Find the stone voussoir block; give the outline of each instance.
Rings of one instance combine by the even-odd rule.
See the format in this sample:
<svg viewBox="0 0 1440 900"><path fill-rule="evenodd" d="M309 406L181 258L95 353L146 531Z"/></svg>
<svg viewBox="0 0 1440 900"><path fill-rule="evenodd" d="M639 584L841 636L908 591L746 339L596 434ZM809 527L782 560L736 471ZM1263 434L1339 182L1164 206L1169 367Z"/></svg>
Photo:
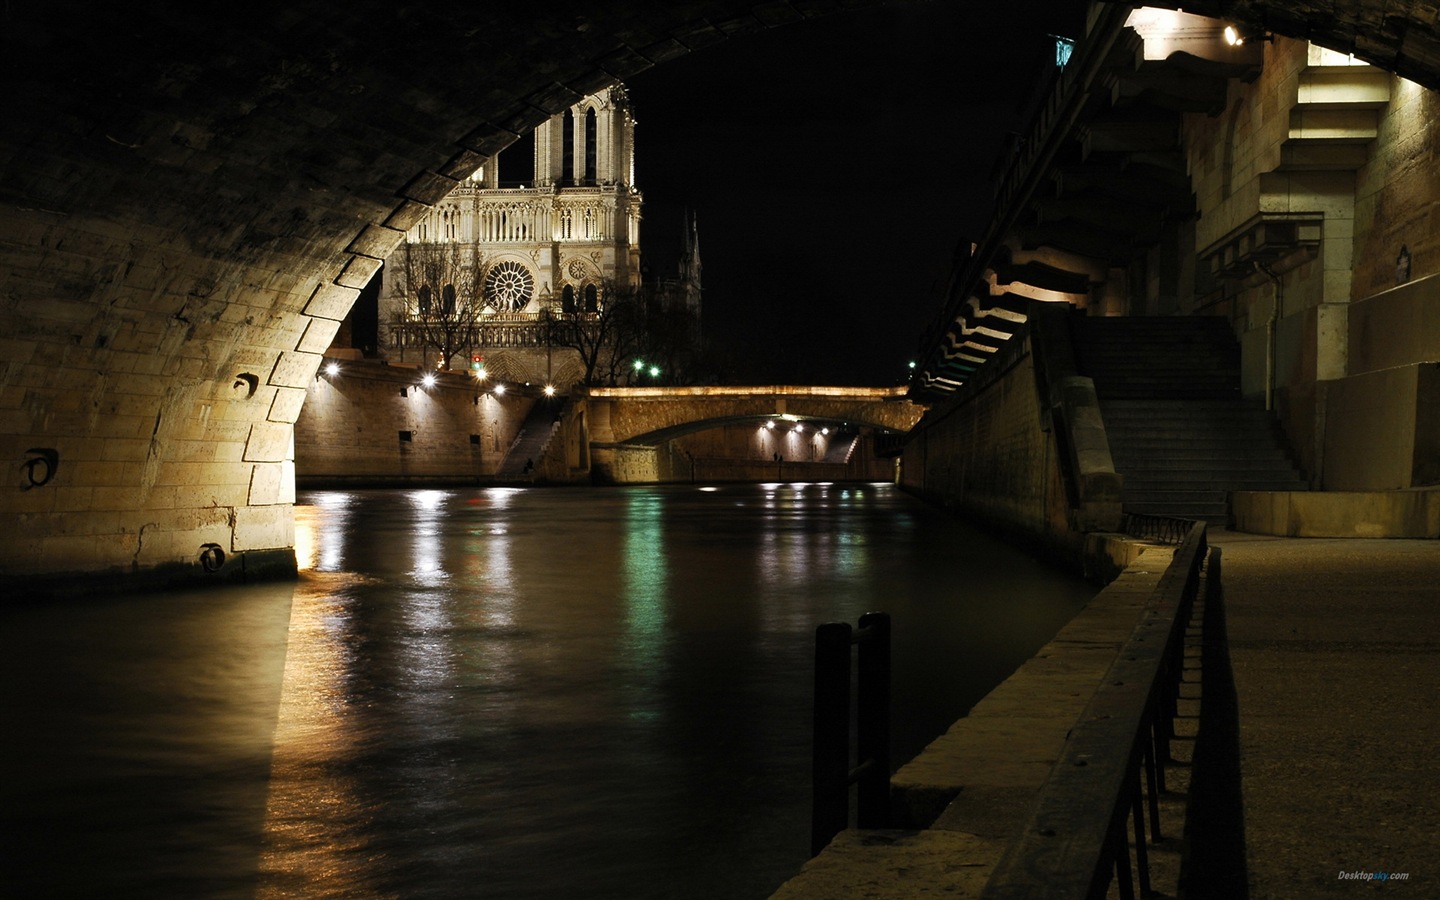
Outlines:
<svg viewBox="0 0 1440 900"><path fill-rule="evenodd" d="M268 384L277 387L306 388L313 381L323 359L319 354L290 351L281 354L269 376Z"/></svg>
<svg viewBox="0 0 1440 900"><path fill-rule="evenodd" d="M251 506L265 506L280 503L284 484L284 463L266 463L253 466L250 486L247 503Z"/></svg>
<svg viewBox="0 0 1440 900"><path fill-rule="evenodd" d="M370 224L347 246L347 252L380 260L386 259L404 239L406 233L386 226Z"/></svg>
<svg viewBox="0 0 1440 900"><path fill-rule="evenodd" d="M287 503L271 506L246 506L235 509L235 524L232 538L231 549L237 552L249 550L278 549L287 549L293 546L294 528L292 506Z"/></svg>
<svg viewBox="0 0 1440 900"><path fill-rule="evenodd" d="M251 462L280 462L290 458L293 428L290 424L265 422L252 424L250 437L245 449L244 460Z"/></svg>
<svg viewBox="0 0 1440 900"><path fill-rule="evenodd" d="M331 283L318 285L302 311L306 316L330 319L338 322L344 319L350 310L359 294L358 289Z"/></svg>
<svg viewBox="0 0 1440 900"><path fill-rule="evenodd" d="M298 351L308 353L323 354L330 346L340 327L340 322L332 319L320 318L311 318L303 335L295 346Z"/></svg>
<svg viewBox="0 0 1440 900"><path fill-rule="evenodd" d="M385 228L403 232L407 232L412 228L427 214L432 210L431 206L412 200L405 200L391 212L384 222ZM358 256L354 259L369 259L369 257L362 257ZM380 264L381 260L375 258L374 263Z"/></svg>
<svg viewBox="0 0 1440 900"><path fill-rule="evenodd" d="M415 178L398 192L401 197L433 206L453 192L459 183L457 179L437 172L425 172Z"/></svg>
<svg viewBox="0 0 1440 900"><path fill-rule="evenodd" d="M339 276L335 280L335 284L348 288L361 289L368 285L383 263L379 260L370 257L360 256L352 256L347 262ZM387 221L387 226L396 227Z"/></svg>
<svg viewBox="0 0 1440 900"><path fill-rule="evenodd" d="M306 391L298 389L286 388L277 389L267 417L269 421L292 424L297 420L306 398Z"/></svg>

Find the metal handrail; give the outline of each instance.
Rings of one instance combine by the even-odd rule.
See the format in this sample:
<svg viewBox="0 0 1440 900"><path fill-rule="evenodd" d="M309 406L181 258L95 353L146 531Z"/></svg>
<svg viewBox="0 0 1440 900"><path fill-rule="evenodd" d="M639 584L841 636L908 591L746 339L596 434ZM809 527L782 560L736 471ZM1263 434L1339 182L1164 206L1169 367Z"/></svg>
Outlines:
<svg viewBox="0 0 1440 900"><path fill-rule="evenodd" d="M1184 660L1184 640L1207 551L1205 523L1193 523L1151 596L1142 619L1124 646L1066 741L1065 747L1038 795L1018 839L1007 848L981 895L987 900L1104 899L1113 879L1123 900L1135 897L1134 876L1138 876L1141 897L1150 894L1145 814L1150 816L1149 843L1161 839L1158 797L1164 791L1163 764L1168 761ZM1133 842L1127 834L1127 819L1133 819Z"/></svg>
<svg viewBox="0 0 1440 900"><path fill-rule="evenodd" d="M827 623L816 628L814 688L815 694L812 757L812 813L811 856L819 854L832 839L849 825L849 785L857 784L857 825L862 828L883 828L889 825L890 761L889 751L890 643L890 618L887 613L873 612L862 615L855 630L847 623ZM858 644L856 723L856 767L849 767L850 697L850 646Z"/></svg>
<svg viewBox="0 0 1440 900"><path fill-rule="evenodd" d="M1181 544L1195 524L1195 520L1146 514L1123 513L1120 532L1128 536L1166 544Z"/></svg>

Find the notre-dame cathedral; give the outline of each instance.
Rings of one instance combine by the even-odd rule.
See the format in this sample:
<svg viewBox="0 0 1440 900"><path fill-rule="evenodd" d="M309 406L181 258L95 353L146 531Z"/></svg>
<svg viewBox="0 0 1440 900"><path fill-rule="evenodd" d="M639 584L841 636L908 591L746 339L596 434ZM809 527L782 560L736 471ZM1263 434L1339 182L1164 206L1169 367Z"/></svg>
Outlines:
<svg viewBox="0 0 1440 900"><path fill-rule="evenodd" d="M456 369L467 366L493 380L568 387L587 376L579 353L554 341L553 321L559 316L601 315L608 300L620 294L639 298L643 287L650 303L680 304L699 319L700 269L693 221L688 224L678 276L642 286L640 236L642 195L635 183L634 119L625 87L618 85L584 98L486 162L411 230L404 245L386 262L379 300L380 350L387 360ZM452 336L434 338L434 321L449 317ZM421 267L415 260L427 253L431 263Z"/></svg>

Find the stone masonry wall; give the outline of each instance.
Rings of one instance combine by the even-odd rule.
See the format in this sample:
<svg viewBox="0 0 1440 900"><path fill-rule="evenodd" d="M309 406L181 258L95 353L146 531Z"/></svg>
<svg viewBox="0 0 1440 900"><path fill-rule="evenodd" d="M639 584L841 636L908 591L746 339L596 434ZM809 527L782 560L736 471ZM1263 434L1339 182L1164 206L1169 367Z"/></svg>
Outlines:
<svg viewBox="0 0 1440 900"><path fill-rule="evenodd" d="M535 400L513 391L501 396L481 390L473 378L462 374L441 374L434 388L422 387L417 369L349 362L338 376L322 374L313 381L295 428L295 473L299 484L360 483L461 482L494 474Z"/></svg>
<svg viewBox="0 0 1440 900"><path fill-rule="evenodd" d="M1027 347L1003 374L945 406L933 409L916 429L903 454L902 485L934 502L989 522L1045 548L1063 552L1074 550L1079 538L1070 532L1066 520L1066 498L1054 439L1042 414L1032 356Z"/></svg>

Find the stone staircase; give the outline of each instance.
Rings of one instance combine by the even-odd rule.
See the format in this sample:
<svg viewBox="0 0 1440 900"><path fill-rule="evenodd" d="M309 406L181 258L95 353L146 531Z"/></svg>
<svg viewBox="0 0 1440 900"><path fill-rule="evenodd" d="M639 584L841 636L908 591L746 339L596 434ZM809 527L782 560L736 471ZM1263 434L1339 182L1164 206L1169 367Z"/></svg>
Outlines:
<svg viewBox="0 0 1440 900"><path fill-rule="evenodd" d="M535 403L520 428L519 432L497 470L495 478L503 480L533 480L533 467L538 466L570 399L539 398Z"/></svg>
<svg viewBox="0 0 1440 900"><path fill-rule="evenodd" d="M1229 492L1245 490L1307 490L1308 484L1294 465L1274 416L1258 401L1240 397L1240 350L1227 321L1218 317L1082 317L1072 321L1078 371L1094 381L1115 467L1124 478L1122 505L1126 513L1197 519L1224 526L1230 520Z"/></svg>
<svg viewBox="0 0 1440 900"><path fill-rule="evenodd" d="M844 433L837 433L830 443L826 454L820 462L839 464L845 464L849 462L859 442L858 434L853 435Z"/></svg>

